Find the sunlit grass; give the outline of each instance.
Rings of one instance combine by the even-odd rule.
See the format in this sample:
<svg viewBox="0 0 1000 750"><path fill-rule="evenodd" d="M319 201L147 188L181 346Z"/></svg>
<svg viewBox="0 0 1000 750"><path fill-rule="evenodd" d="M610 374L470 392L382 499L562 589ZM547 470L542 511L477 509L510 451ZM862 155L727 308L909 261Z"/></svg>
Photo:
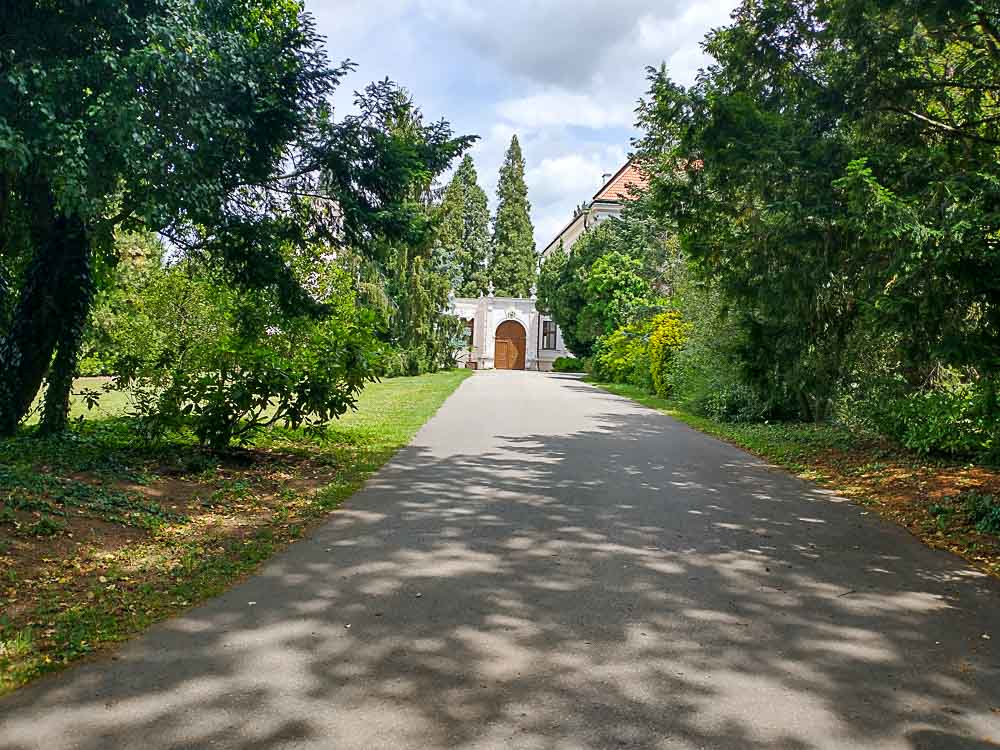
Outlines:
<svg viewBox="0 0 1000 750"><path fill-rule="evenodd" d="M110 385L113 380L109 377L87 377L76 379L70 401L70 415L71 419L83 418L89 420L95 420L119 417L126 413L128 402L127 394L121 391L112 389L105 390L106 386ZM36 424L40 419L41 393L33 404L31 414L25 422L29 425ZM86 391L98 392L97 403L92 408L88 408L88 399L82 394Z"/></svg>

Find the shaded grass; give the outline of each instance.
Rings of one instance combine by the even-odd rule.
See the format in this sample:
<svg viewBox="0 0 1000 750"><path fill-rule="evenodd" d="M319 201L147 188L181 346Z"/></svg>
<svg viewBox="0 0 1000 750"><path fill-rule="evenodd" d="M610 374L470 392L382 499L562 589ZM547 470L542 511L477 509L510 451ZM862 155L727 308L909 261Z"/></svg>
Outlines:
<svg viewBox="0 0 1000 750"><path fill-rule="evenodd" d="M85 420L63 439L36 439L29 429L0 447L0 695L45 673L62 667L222 591L257 568L268 557L318 524L404 444L471 372L462 370L373 383L362 394L358 409L321 431L273 429L261 435L252 447L220 454L200 450L191 437L179 436L154 447L135 443L127 418Z"/></svg>
<svg viewBox="0 0 1000 750"><path fill-rule="evenodd" d="M928 545L952 551L985 572L1000 578L1000 540L992 524L1000 522L1000 473L993 467L916 454L882 438L854 434L844 426L806 423L733 423L721 422L687 412L678 403L651 395L636 386L588 381L599 388L630 399L675 418L696 429L744 449L807 480L821 484L903 526Z"/></svg>

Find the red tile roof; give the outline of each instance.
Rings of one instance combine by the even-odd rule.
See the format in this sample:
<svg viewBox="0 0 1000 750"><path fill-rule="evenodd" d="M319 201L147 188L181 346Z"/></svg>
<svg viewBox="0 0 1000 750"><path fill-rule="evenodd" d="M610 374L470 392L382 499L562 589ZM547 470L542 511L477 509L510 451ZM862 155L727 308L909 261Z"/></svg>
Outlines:
<svg viewBox="0 0 1000 750"><path fill-rule="evenodd" d="M619 202L634 199L633 189L643 190L649 185L649 177L641 171L634 161L629 161L598 190L592 200L599 201Z"/></svg>

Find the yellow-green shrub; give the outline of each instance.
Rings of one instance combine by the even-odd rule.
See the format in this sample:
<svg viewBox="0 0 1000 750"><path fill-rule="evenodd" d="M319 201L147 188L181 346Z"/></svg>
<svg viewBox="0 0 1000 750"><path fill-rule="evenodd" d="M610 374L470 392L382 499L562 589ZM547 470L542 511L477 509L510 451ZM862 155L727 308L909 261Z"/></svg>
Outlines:
<svg viewBox="0 0 1000 750"><path fill-rule="evenodd" d="M597 378L610 382L630 383L666 397L669 391L669 364L674 354L682 345L685 339L687 327L678 312L670 311L634 322L600 338L596 343L593 361L593 373Z"/></svg>
<svg viewBox="0 0 1000 750"><path fill-rule="evenodd" d="M658 396L665 397L670 395L671 386L669 375L669 367L675 352L680 349L686 339L687 327L678 312L670 311L658 315L652 319L648 348L649 365L653 389Z"/></svg>

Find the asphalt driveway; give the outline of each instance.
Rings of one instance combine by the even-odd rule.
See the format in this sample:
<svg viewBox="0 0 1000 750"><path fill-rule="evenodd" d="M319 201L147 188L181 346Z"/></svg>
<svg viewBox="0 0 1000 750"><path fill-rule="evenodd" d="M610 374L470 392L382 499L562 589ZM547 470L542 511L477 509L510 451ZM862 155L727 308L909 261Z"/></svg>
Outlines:
<svg viewBox="0 0 1000 750"><path fill-rule="evenodd" d="M493 371L468 379L412 442L314 536L295 545L246 583L129 643L115 654L41 681L0 702L0 748L111 750L118 748L530 749L627 748L857 748L887 750L1000 748L1000 586L953 556L926 548L900 528L675 421L567 376Z"/></svg>

